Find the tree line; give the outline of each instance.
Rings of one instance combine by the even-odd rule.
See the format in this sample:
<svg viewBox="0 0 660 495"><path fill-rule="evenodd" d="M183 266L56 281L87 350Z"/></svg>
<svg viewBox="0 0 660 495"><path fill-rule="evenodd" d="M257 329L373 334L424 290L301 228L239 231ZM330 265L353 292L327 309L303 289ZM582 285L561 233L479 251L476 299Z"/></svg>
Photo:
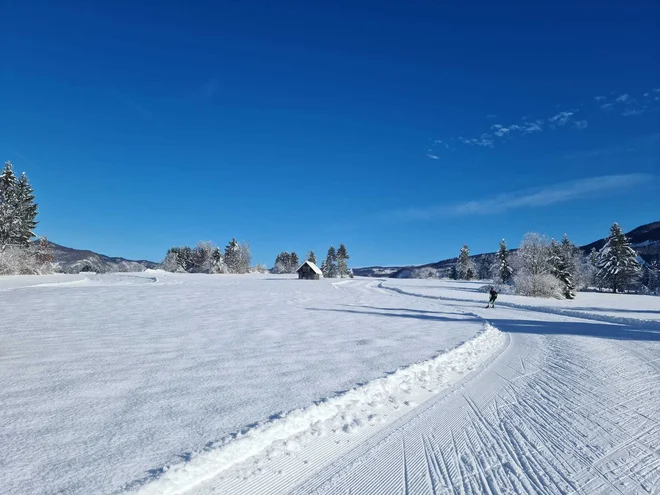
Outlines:
<svg viewBox="0 0 660 495"><path fill-rule="evenodd" d="M11 162L7 160L0 174L0 274L29 274L50 273L56 268L54 264L50 246L46 238L42 238L36 243L31 242L36 236L34 231L37 225L38 206L33 189L25 173L17 177Z"/></svg>
<svg viewBox="0 0 660 495"><path fill-rule="evenodd" d="M348 266L349 255L347 249L342 242L337 250L332 244L328 249L326 257L321 264L320 269L322 271L324 278L353 277L353 273ZM278 274L288 274L295 273L299 267L301 263L296 252L283 251L277 255L272 272ZM316 255L312 249L304 259L318 265Z"/></svg>
<svg viewBox="0 0 660 495"><path fill-rule="evenodd" d="M518 250L514 252L508 251L505 239L500 242L499 249L495 254L482 256L477 265L469 253L469 248L466 244L461 248L457 260L450 273L450 278L468 280L475 278L491 279L498 284L512 287L516 293L529 296L574 298L579 290L591 286L616 292L630 291L649 292L657 293L660 289L660 267L657 262L640 264L637 255L618 223L613 223L604 246L598 251L594 249L587 255L565 235L560 242L535 233L526 234Z"/></svg>
<svg viewBox="0 0 660 495"><path fill-rule="evenodd" d="M170 248L167 252L164 260L161 265L164 270L174 272L221 274L243 274L251 271L251 257L250 248L247 243L239 243L234 237L227 245L223 251L210 241L200 241L194 247L186 246Z"/></svg>

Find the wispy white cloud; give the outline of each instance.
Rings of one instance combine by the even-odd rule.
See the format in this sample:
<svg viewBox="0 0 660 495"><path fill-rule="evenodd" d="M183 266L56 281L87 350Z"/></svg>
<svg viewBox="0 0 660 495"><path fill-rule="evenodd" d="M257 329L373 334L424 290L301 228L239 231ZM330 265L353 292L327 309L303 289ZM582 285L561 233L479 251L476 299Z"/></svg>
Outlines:
<svg viewBox="0 0 660 495"><path fill-rule="evenodd" d="M622 113L622 115L627 117L632 116L637 116L642 114L646 111L643 107L642 109L625 109Z"/></svg>
<svg viewBox="0 0 660 495"><path fill-rule="evenodd" d="M493 138L492 140L492 135L485 133L478 138L472 138L470 139L462 137L458 138L459 142L468 145L486 147L493 147L494 143Z"/></svg>
<svg viewBox="0 0 660 495"><path fill-rule="evenodd" d="M536 132L540 132L544 129L542 127L543 121L544 120L536 120L538 121L530 122L525 122L522 126L521 124L520 128L523 134L528 134Z"/></svg>
<svg viewBox="0 0 660 495"><path fill-rule="evenodd" d="M431 154L432 153L427 153L425 156L431 159L435 160L439 160L440 158L439 156Z"/></svg>
<svg viewBox="0 0 660 495"><path fill-rule="evenodd" d="M485 215L496 214L515 209L540 207L582 199L597 197L607 194L620 193L643 184L647 184L655 179L653 175L640 173L600 176L558 183L553 185L504 194L483 200L475 200L449 206L444 206L424 208L408 208L393 213L395 217L404 220L430 220L436 218L476 215Z"/></svg>
<svg viewBox="0 0 660 495"><path fill-rule="evenodd" d="M583 103L569 110L560 112L544 119L535 119L525 116L517 123L508 125L500 123L490 125L490 129L479 137L449 137L444 140L436 140L432 146L434 155L440 145L448 150L454 150L453 146L449 146L448 142L457 143L469 146L477 146L487 148L492 148L517 136L539 133L549 129L558 130L562 128L583 130L589 127L588 122L585 118L575 120L578 113L581 117L586 114L590 114L590 120L594 113L600 110L604 111L611 115L619 115L630 117L660 110L660 105L654 102L660 101L660 88L655 88L636 98L627 93L623 94L612 92L607 96L595 96L591 103ZM486 119L494 119L496 114L488 114Z"/></svg>
<svg viewBox="0 0 660 495"><path fill-rule="evenodd" d="M557 126L562 126L566 125L574 114L574 112L568 111L563 111L548 119L551 124Z"/></svg>

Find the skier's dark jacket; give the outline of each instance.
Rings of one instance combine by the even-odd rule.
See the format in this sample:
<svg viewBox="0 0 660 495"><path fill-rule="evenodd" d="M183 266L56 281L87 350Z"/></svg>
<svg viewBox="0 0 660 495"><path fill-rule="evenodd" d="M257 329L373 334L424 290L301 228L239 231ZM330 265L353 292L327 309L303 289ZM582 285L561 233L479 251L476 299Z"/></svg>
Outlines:
<svg viewBox="0 0 660 495"><path fill-rule="evenodd" d="M490 294L490 299L494 301L497 297L498 293L496 292L494 288L491 288L489 292Z"/></svg>

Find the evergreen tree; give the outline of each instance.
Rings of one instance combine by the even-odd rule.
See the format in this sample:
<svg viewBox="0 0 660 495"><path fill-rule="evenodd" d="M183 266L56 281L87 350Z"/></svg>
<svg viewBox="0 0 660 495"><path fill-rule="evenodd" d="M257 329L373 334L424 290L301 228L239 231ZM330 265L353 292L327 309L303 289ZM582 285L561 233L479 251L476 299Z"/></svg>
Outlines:
<svg viewBox="0 0 660 495"><path fill-rule="evenodd" d="M241 263L240 247L238 242L234 237L225 248L225 253L224 260L227 267L229 273L241 273L238 271Z"/></svg>
<svg viewBox="0 0 660 495"><path fill-rule="evenodd" d="M38 211L33 189L31 187L25 173L23 173L16 184L16 217L17 219L15 243L24 247L28 247L31 239L35 237L34 230L37 224L36 218Z"/></svg>
<svg viewBox="0 0 660 495"><path fill-rule="evenodd" d="M336 251L333 245L329 247L326 258L322 265L322 273L325 278L336 278L338 273L336 262L337 258Z"/></svg>
<svg viewBox="0 0 660 495"><path fill-rule="evenodd" d="M310 250L309 254L308 252L307 260L311 262L312 263L317 264L316 258L315 254L313 250Z"/></svg>
<svg viewBox="0 0 660 495"><path fill-rule="evenodd" d="M17 236L18 228L18 223L16 207L17 203L17 182L11 162L7 161L4 168L0 174L0 246L10 245L14 243Z"/></svg>
<svg viewBox="0 0 660 495"><path fill-rule="evenodd" d="M660 265L657 260L653 262L645 264L644 267L644 284L648 292L656 294L660 291Z"/></svg>
<svg viewBox="0 0 660 495"><path fill-rule="evenodd" d="M211 273L226 273L227 270L220 248L216 246L211 253Z"/></svg>
<svg viewBox="0 0 660 495"><path fill-rule="evenodd" d="M479 259L477 265L477 278L484 280L489 278L491 271L491 267L493 263L493 255L482 255Z"/></svg>
<svg viewBox="0 0 660 495"><path fill-rule="evenodd" d="M350 257L344 244L342 242L336 253L337 265L337 269L340 276L342 278L346 277L348 273L348 266L347 261Z"/></svg>
<svg viewBox="0 0 660 495"><path fill-rule="evenodd" d="M295 252L292 252L290 258L289 273L295 273L297 270L300 264L298 256Z"/></svg>
<svg viewBox="0 0 660 495"><path fill-rule="evenodd" d="M499 245L499 249L497 255L497 277L501 283L506 284L510 283L512 279L512 275L513 271L509 261L509 252L507 248L506 242L503 238Z"/></svg>
<svg viewBox="0 0 660 495"><path fill-rule="evenodd" d="M610 230L610 234L605 245L600 251L598 257L598 271L596 275L599 281L603 286L611 289L615 292L629 288L636 280L640 272L640 266L636 259L637 254L630 245L629 241L623 233L619 225L615 221Z"/></svg>
<svg viewBox="0 0 660 495"><path fill-rule="evenodd" d="M456 263L456 271L458 279L467 280L471 280L474 276L476 271L474 263L470 257L469 251L469 247L464 244L460 251L459 256Z"/></svg>
<svg viewBox="0 0 660 495"><path fill-rule="evenodd" d="M549 255L552 275L556 277L562 284L562 293L566 299L573 299L575 295L574 287L572 282L573 272L571 264L572 262L572 251L570 243L565 235L561 245L560 245L552 238L549 248Z"/></svg>

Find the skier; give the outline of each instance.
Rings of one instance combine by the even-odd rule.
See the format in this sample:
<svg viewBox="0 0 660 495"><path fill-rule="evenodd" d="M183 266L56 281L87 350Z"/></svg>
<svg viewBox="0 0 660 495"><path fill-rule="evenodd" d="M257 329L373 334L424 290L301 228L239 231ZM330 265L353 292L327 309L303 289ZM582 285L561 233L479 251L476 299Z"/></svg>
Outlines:
<svg viewBox="0 0 660 495"><path fill-rule="evenodd" d="M490 296L490 298L486 307L487 308L491 307L491 305L494 309L494 305L496 298L497 300L498 293L495 291L494 287L491 287L489 292Z"/></svg>

